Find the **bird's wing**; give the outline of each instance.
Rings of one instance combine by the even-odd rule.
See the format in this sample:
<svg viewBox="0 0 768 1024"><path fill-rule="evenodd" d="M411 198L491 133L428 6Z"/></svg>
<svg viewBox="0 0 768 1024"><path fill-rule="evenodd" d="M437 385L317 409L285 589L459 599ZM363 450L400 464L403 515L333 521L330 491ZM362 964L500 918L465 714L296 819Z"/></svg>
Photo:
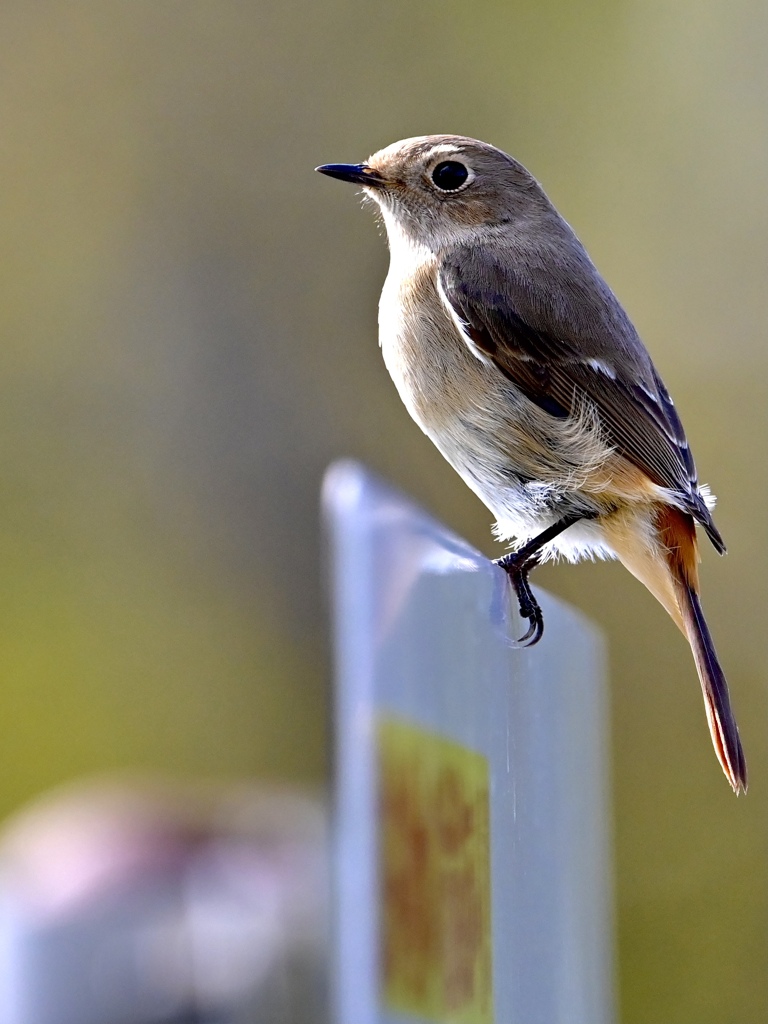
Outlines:
<svg viewBox="0 0 768 1024"><path fill-rule="evenodd" d="M586 400L596 410L601 430L615 450L643 471L654 482L675 492L706 530L717 550L724 550L724 543L700 494L695 466L680 419L671 399L640 340L614 296L591 265L579 264L576 271L591 278L578 287L534 299L537 289L505 260L490 260L486 250L470 246L452 253L442 264L439 276L440 291L460 323L474 350L491 362L533 402L551 415L564 418L578 413Z"/></svg>

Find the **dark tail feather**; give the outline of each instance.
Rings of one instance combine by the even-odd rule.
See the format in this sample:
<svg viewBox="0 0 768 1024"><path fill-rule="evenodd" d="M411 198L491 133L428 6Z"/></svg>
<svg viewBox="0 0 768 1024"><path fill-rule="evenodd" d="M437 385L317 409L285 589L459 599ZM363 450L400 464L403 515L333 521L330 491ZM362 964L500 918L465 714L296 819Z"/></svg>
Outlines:
<svg viewBox="0 0 768 1024"><path fill-rule="evenodd" d="M726 776L736 794L747 791L747 768L736 722L730 704L728 687L703 613L698 595L689 584L680 579L679 586L681 610L700 679L708 722L716 754Z"/></svg>
<svg viewBox="0 0 768 1024"><path fill-rule="evenodd" d="M694 520L691 515L669 506L664 506L658 511L656 523L671 572L679 617L678 622L689 640L701 685L710 732L717 757L735 793L747 791L747 770L737 726L730 704L728 688L698 597L698 555Z"/></svg>

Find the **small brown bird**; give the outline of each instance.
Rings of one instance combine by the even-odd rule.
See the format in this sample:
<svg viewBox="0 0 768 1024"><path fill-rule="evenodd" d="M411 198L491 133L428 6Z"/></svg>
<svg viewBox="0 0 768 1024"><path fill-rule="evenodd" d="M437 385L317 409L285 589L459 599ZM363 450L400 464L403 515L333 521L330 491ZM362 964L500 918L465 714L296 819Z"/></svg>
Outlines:
<svg viewBox="0 0 768 1024"><path fill-rule="evenodd" d="M510 574L528 630L519 642L535 644L542 635L543 619L527 578L540 561L557 556L618 558L659 600L691 644L716 754L735 793L747 790L746 765L724 675L700 605L696 524L701 526L718 552L726 549L711 515L712 497L698 482L695 465L675 406L628 316L540 185L519 162L488 144L458 135L409 138L379 151L363 164L327 164L316 170L363 187L365 196L377 202L387 230L392 259L379 306L380 341L385 363L410 414L495 517L498 537L515 541L516 550L498 561Z"/></svg>

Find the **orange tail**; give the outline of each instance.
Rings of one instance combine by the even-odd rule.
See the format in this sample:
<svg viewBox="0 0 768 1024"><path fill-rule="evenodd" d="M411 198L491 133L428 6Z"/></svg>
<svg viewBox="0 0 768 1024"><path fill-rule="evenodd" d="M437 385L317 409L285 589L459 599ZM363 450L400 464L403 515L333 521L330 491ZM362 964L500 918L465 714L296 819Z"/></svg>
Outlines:
<svg viewBox="0 0 768 1024"><path fill-rule="evenodd" d="M713 641L703 614L698 592L698 556L694 522L691 516L667 506L658 513L656 522L672 575L674 591L682 621L682 628L690 643L701 684L707 718L715 751L725 774L735 793L747 790L747 772L745 759L735 718L731 708L727 683L716 653Z"/></svg>
<svg viewBox="0 0 768 1024"><path fill-rule="evenodd" d="M687 586L682 589L683 616L689 641L691 645L702 688L709 727L717 757L735 793L746 792L748 783L746 764L737 726L730 704L728 687L713 644L701 607L698 594Z"/></svg>
<svg viewBox="0 0 768 1024"><path fill-rule="evenodd" d="M689 641L700 680L710 732L717 757L734 791L738 793L747 789L747 769L736 722L731 708L728 689L701 606L698 593L698 552L693 518L671 506L658 506L651 524L644 518L645 525L632 517L619 517L612 523L606 523L609 540L620 560L649 589L665 608Z"/></svg>

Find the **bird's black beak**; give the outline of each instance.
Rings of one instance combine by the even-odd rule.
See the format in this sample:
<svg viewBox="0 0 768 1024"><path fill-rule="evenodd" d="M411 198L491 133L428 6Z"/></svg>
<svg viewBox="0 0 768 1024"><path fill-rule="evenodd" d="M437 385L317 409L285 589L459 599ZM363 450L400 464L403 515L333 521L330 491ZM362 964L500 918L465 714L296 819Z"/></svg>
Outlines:
<svg viewBox="0 0 768 1024"><path fill-rule="evenodd" d="M334 178L364 186L374 187L382 187L387 182L375 170L365 163L359 164L328 164L317 167L316 171Z"/></svg>

